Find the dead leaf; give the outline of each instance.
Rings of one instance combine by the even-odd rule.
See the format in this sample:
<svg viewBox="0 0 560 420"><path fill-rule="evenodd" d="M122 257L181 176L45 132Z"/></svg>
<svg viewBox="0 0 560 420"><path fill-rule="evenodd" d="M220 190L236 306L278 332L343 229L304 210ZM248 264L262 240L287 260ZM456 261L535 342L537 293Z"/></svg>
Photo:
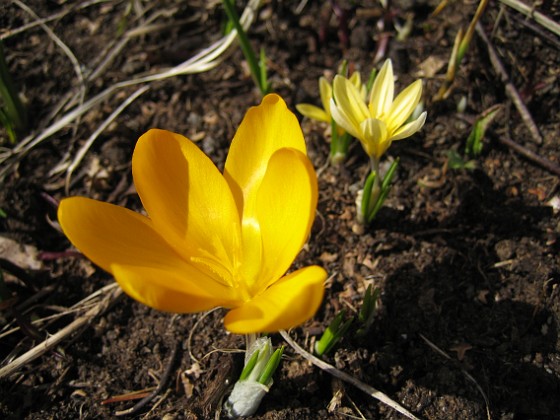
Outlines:
<svg viewBox="0 0 560 420"><path fill-rule="evenodd" d="M324 252L320 255L319 259L324 263L330 263L335 262L338 258L338 254L334 253Z"/></svg>
<svg viewBox="0 0 560 420"><path fill-rule="evenodd" d="M15 265L26 270L38 270L42 268L42 262L37 258L38 254L37 248L31 245L27 245L21 244L9 238L0 236L0 257L5 259L11 262Z"/></svg>
<svg viewBox="0 0 560 420"><path fill-rule="evenodd" d="M418 67L418 71L415 73L415 77L424 78L433 78L447 63L447 59L442 58L434 56L430 56L425 60L421 63L420 63Z"/></svg>

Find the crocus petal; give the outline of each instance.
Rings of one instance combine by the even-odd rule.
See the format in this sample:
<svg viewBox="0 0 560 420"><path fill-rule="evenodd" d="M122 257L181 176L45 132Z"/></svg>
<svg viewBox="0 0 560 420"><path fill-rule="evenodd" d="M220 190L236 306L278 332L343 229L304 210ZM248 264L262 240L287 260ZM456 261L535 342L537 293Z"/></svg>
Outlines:
<svg viewBox="0 0 560 420"><path fill-rule="evenodd" d="M353 73L352 74L349 78L349 80L357 89L361 91L362 84L361 83L361 76L359 72L357 71Z"/></svg>
<svg viewBox="0 0 560 420"><path fill-rule="evenodd" d="M372 118L381 118L387 115L393 101L394 93L394 77L391 59L387 59L383 65L379 73L376 77L370 94L369 108Z"/></svg>
<svg viewBox="0 0 560 420"><path fill-rule="evenodd" d="M387 142L387 129L385 123L381 120L371 118L366 120L361 124L362 136L360 140L364 149L369 157L374 156L377 158L381 157L388 147Z"/></svg>
<svg viewBox="0 0 560 420"><path fill-rule="evenodd" d="M271 156L277 151L284 148L292 148L306 154L306 146L300 126L294 114L288 110L284 101L277 95L272 94L266 96L259 106L250 109L241 123L231 145L225 165L224 176L230 186L240 213L242 217L242 226L243 262L239 268L243 273L244 280L252 286L261 270L262 250L261 233L256 210L257 195Z"/></svg>
<svg viewBox="0 0 560 420"><path fill-rule="evenodd" d="M359 124L355 123L355 119L350 118L347 114L343 109L338 107L334 100L335 99L331 99L330 109L332 118L338 126L343 128L347 132L354 137L359 138L360 134Z"/></svg>
<svg viewBox="0 0 560 420"><path fill-rule="evenodd" d="M315 215L318 194L317 179L312 165L307 156L297 150L291 149L282 149L271 157L266 174L259 189L256 207L261 234L260 240L262 244L262 266L253 291L254 295L279 279L288 269L300 251L309 235Z"/></svg>
<svg viewBox="0 0 560 420"><path fill-rule="evenodd" d="M306 154L306 146L300 126L296 117L288 108L280 95L270 94L264 98L259 106L250 108L241 123L232 142L225 165L224 176L229 184L237 204L239 213L243 215L244 203L250 202L249 195L255 194L265 173L268 162L273 153L282 148L287 147L297 149Z"/></svg>
<svg viewBox="0 0 560 420"><path fill-rule="evenodd" d="M297 103L296 108L300 113L306 117L316 120L330 123L330 116L322 109L314 105L303 103L298 105Z"/></svg>
<svg viewBox="0 0 560 420"><path fill-rule="evenodd" d="M361 83L361 78L360 73L356 71L350 76L349 80L358 90L363 101L367 100L367 86Z"/></svg>
<svg viewBox="0 0 560 420"><path fill-rule="evenodd" d="M393 132L399 128L410 116L418 104L420 100L422 92L422 80L417 80L401 92L394 101L392 105L386 120L389 131Z"/></svg>
<svg viewBox="0 0 560 420"><path fill-rule="evenodd" d="M221 306L229 307L241 304L241 300L235 300L233 294L229 296L225 293L216 293L206 287L208 280L204 275L199 275L199 281L196 283L192 281L185 272L162 270L150 267L114 265L112 270L116 280L125 293L134 299L152 308L163 311L177 313L192 313L204 311Z"/></svg>
<svg viewBox="0 0 560 420"><path fill-rule="evenodd" d="M325 270L317 266L309 266L291 273L275 283L265 291L243 305L230 311L224 318L224 325L230 332L242 334L265 332L272 332L293 327L304 322L313 316L321 303L324 291L324 282L327 276Z"/></svg>
<svg viewBox="0 0 560 420"><path fill-rule="evenodd" d="M334 77L333 88L333 95L338 109L343 110L353 126L357 126L370 115L367 107L363 100L359 91L349 80L339 75ZM331 113L333 112L331 106Z"/></svg>
<svg viewBox="0 0 560 420"><path fill-rule="evenodd" d="M121 264L135 264L140 261L147 266L165 267L176 266L176 262L180 257L161 237L154 229L151 221L146 217L125 208L83 197L71 197L61 201L58 211L58 220L65 234L78 249L94 262L106 271L111 272L111 265L117 262Z"/></svg>
<svg viewBox="0 0 560 420"><path fill-rule="evenodd" d="M332 97L332 87L325 77L320 77L319 82L319 87L321 100L324 110L328 113L330 108L330 100ZM331 123L330 122L330 115L329 113L327 122Z"/></svg>
<svg viewBox="0 0 560 420"><path fill-rule="evenodd" d="M427 115L428 114L424 111L417 119L413 121L406 124L400 128L392 135L391 140L400 140L408 137L412 135L418 131L422 128L425 122Z"/></svg>
<svg viewBox="0 0 560 420"><path fill-rule="evenodd" d="M95 263L105 270L114 275L119 283L127 281L119 276L117 267L130 267L129 271L135 269L138 287L145 287L140 284L144 281L148 283L163 282L165 277L174 276L175 280L167 286L180 293L189 293L194 290L196 295L206 294L219 301L228 301L235 298L231 290L203 273L180 257L180 255L164 241L154 229L152 222L146 217L122 207L82 197L72 197L61 201L58 211L59 222L65 234L76 247ZM161 278L150 279L150 273L156 271L162 274ZM138 299L137 293L133 296ZM142 273L147 273L145 277Z"/></svg>
<svg viewBox="0 0 560 420"><path fill-rule="evenodd" d="M132 158L133 175L138 194L157 231L173 246L175 250L186 258L194 258L207 265L221 277L227 277L232 272L236 257L233 253L240 248L240 218L231 192L228 185L219 171L209 158L193 143L181 135L162 130L150 130L139 139Z"/></svg>

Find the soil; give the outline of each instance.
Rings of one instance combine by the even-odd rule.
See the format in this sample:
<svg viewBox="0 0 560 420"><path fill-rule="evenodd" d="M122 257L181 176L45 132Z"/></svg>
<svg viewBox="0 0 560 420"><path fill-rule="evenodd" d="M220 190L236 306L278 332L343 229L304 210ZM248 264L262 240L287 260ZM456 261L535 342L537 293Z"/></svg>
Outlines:
<svg viewBox="0 0 560 420"><path fill-rule="evenodd" d="M438 1L394 1L386 12L377 1L350 2L265 1L248 35L253 43L266 51L273 90L282 95L292 110L301 102L319 103L318 77L332 76L343 58L365 78L374 65L376 54L392 58L400 90L421 75L424 79L424 105L429 117L421 132L392 146L384 160L401 159L392 191L374 223L362 231L355 221L355 195L367 174L367 158L356 141L341 166L325 166L329 151L327 127L300 117L310 157L318 170L320 198L312 236L293 266L320 264L330 273L324 302L314 318L289 334L308 350L337 312L358 310L368 284L381 288L380 307L371 331L364 339L348 334L324 360L387 394L422 419L515 419L560 418L560 294L558 181L560 117L560 39L545 28L498 2L491 2L480 22L543 137L538 145L506 92L505 84L490 62L487 46L476 33L447 100L435 101L458 28L467 26L476 9L476 2L452 1L438 16L430 16ZM243 337L229 334L222 327L223 311L181 316L154 311L123 295L94 320L0 382L0 417L5 419L108 418L133 406L139 399L113 402L110 398L156 387L168 365L172 371L156 397L132 417L176 419L212 418L242 362ZM122 88L71 125L41 143L11 166L2 181L0 208L7 214L0 219L1 236L30 247L14 265L6 264L7 252L2 249L2 268L9 293L20 303L35 299L19 316L28 321L60 313L114 280L76 253L55 225L55 201L65 196L65 172L52 170L77 152L91 134L137 87ZM240 49L235 46L218 67L199 74L174 77L155 83L103 131L72 176L68 195L84 195L141 211L131 178L130 157L138 136L155 126L190 136L222 168L230 141L247 108L261 102ZM152 23L163 25L157 30L133 38L97 78L85 82L87 98L122 80L178 64L221 37L225 19L220 2L190 1L42 1L25 2L41 18L69 11L46 23L74 53L86 77L110 43L158 12ZM401 418L397 412L313 366L288 347L273 386L253 418L288 419ZM10 70L28 106L31 132L40 133L49 123L51 114L67 93L79 88L74 65L40 26L4 37L4 45ZM0 337L2 367L84 314L84 310L37 325L35 331L20 330ZM482 154L474 159L475 169L452 169L448 156L450 150L464 157L465 142L477 117L494 104L502 109L485 135ZM14 2L1 2L0 17L2 36L34 20ZM554 21L560 21L560 1L538 2L536 10ZM548 169L504 144L508 138L551 164ZM1 334L17 325L8 303L0 314ZM394 23L404 24L408 16L412 19L410 35L398 41ZM279 335L271 336L277 346L284 342ZM3 147L11 149L2 130Z"/></svg>

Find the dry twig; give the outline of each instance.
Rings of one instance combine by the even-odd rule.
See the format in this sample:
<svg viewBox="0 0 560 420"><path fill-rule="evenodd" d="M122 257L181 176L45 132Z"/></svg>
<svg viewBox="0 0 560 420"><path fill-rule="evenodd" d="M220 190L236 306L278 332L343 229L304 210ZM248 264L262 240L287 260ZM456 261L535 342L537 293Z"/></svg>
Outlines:
<svg viewBox="0 0 560 420"><path fill-rule="evenodd" d="M150 402L161 392L168 381L170 375L178 352L179 346L179 342L177 342L173 349L166 367L161 377L158 385L155 390L141 400L131 408L129 409L115 412L115 416L134 415L140 411Z"/></svg>
<svg viewBox="0 0 560 420"><path fill-rule="evenodd" d="M530 150L526 148L514 141L510 138L506 136L498 136L498 140L502 143L514 150L523 156L527 159L532 161L551 172L560 177L560 166L549 160L542 157Z"/></svg>
<svg viewBox="0 0 560 420"><path fill-rule="evenodd" d="M490 60L496 72L505 86L505 90L507 95L512 101L520 114L522 119L529 131L535 143L542 144L543 139L530 113L517 90L511 81L503 65L500 60L498 55L492 44L486 35L482 26L478 23L476 26L476 31L482 40L486 45Z"/></svg>

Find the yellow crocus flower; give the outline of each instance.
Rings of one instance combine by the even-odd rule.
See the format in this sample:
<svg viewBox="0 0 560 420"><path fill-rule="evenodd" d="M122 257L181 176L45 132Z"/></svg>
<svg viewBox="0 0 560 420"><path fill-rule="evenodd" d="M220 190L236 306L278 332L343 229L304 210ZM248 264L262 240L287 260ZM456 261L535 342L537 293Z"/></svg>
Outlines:
<svg viewBox="0 0 560 420"><path fill-rule="evenodd" d="M285 274L308 238L314 218L318 195L316 174L306 154L305 142L298 121L278 95L267 95L259 106L249 109L232 142L222 175L209 158L193 143L183 136L163 130L152 129L139 138L133 154L132 169L135 185L148 217L121 207L82 197L73 197L62 200L58 212L59 223L71 242L96 264L113 275L123 290L133 298L155 309L179 313L193 313L221 306L230 309L223 321L229 331L242 334L277 331L299 325L313 316L322 301L326 272L318 266L310 266Z"/></svg>
<svg viewBox="0 0 560 420"><path fill-rule="evenodd" d="M367 154L373 159L378 160L386 151L393 141L403 139L410 136L422 128L426 119L426 112L424 112L415 120L405 124L408 119L420 101L422 92L422 81L418 80L407 87L394 100L394 78L391 60L386 60L375 80L369 96L369 104L366 103L361 94L354 84L344 77L339 75L335 76L333 84L333 97L330 101L330 109L332 117L338 125L360 141Z"/></svg>

